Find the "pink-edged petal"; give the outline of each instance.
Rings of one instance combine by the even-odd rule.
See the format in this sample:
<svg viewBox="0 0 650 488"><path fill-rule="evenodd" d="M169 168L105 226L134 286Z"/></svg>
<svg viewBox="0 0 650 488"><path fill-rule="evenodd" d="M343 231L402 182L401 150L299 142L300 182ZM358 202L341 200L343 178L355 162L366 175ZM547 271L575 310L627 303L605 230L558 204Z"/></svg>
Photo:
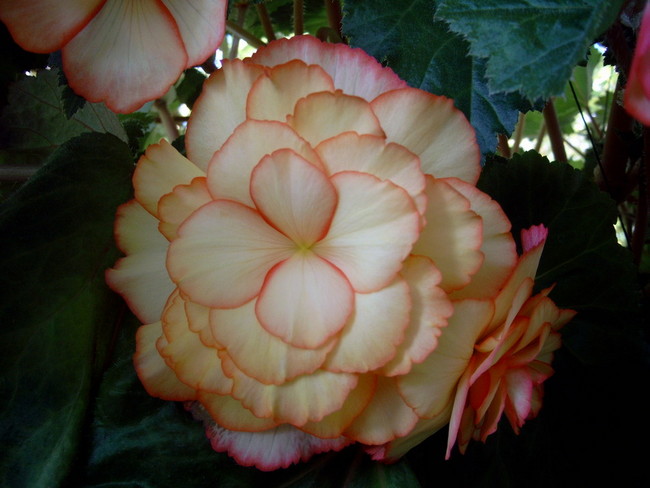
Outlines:
<svg viewBox="0 0 650 488"><path fill-rule="evenodd" d="M482 219L471 208L471 202L464 196L443 180L432 179L429 175L427 179L426 195L428 200L427 209L425 213L426 225L413 249L413 253L429 257L442 274L442 281L440 285L447 292L455 290L467 285L483 263L483 255L480 250L482 242Z"/></svg>
<svg viewBox="0 0 650 488"><path fill-rule="evenodd" d="M378 291L366 294L357 294L355 298L354 314L343 329L336 345L327 358L323 368L333 372L363 373L377 369L383 366L395 356L397 346L403 341L405 329L409 323L411 307L411 298L408 285L402 278L397 278L394 282Z"/></svg>
<svg viewBox="0 0 650 488"><path fill-rule="evenodd" d="M325 371L319 370L309 375L300 376L281 385L266 385L246 375L236 367L227 354L221 354L225 371L233 378L234 384L232 396L241 401L244 407L251 410L255 416L266 418L271 416L277 423L289 423L299 427L309 422L318 422L328 415L340 409L344 403L348 395L358 385L358 376L351 374L337 374Z"/></svg>
<svg viewBox="0 0 650 488"><path fill-rule="evenodd" d="M236 309L212 309L210 315L213 335L218 342L225 347L230 357L237 367L245 374L265 384L281 384L298 376L312 373L322 365L328 352L333 346L333 340L318 349L304 349L293 347L267 332L260 324L255 314L255 302L252 301Z"/></svg>
<svg viewBox="0 0 650 488"><path fill-rule="evenodd" d="M508 418L515 429L522 427L531 412L533 388L533 384L529 373L523 368L516 368L518 369L509 370L505 376L505 387L507 391L507 397L505 411Z"/></svg>
<svg viewBox="0 0 650 488"><path fill-rule="evenodd" d="M492 317L494 309L492 301L462 300L454 303L454 312L439 338L437 347L422 363L414 364L408 374L396 377L400 392L406 401L420 417L431 418L438 414L453 402L452 396L461 377L466 369L473 354L475 343ZM426 389L421 385L427 385Z"/></svg>
<svg viewBox="0 0 650 488"><path fill-rule="evenodd" d="M462 113L455 108L451 99L434 95L414 88L405 88L386 93L374 100L371 105L374 112L378 118L389 142L395 142L406 147L420 157L423 171L436 177L455 177L475 185L480 173L480 153L474 130Z"/></svg>
<svg viewBox="0 0 650 488"><path fill-rule="evenodd" d="M253 202L250 195L250 181L252 170L265 156L271 154L280 149L290 149L317 167L321 167L318 157L309 144L287 125L276 121L266 121L248 120L237 128L223 146L214 156L210 162L208 173L208 187L210 192L215 199L228 199L252 206Z"/></svg>
<svg viewBox="0 0 650 488"><path fill-rule="evenodd" d="M172 369L168 366L160 355L155 344L162 335L162 325L160 321L139 327L136 336L136 351L133 359L137 374L149 395L167 400L180 401L192 400L196 398L196 391L179 380Z"/></svg>
<svg viewBox="0 0 650 488"><path fill-rule="evenodd" d="M215 349L220 349L224 347L218 343L213 336L210 324L210 308L185 300L185 313L187 318L189 330L199 335L201 342L207 347Z"/></svg>
<svg viewBox="0 0 650 488"><path fill-rule="evenodd" d="M381 181L374 176L368 174L349 172L335 174L331 179L338 192L339 202L328 235L313 247L314 252L341 269L357 292L365 293L379 290L391 282L402 267L402 262L409 254L419 234L420 216L413 201L405 190L388 181Z"/></svg>
<svg viewBox="0 0 650 488"><path fill-rule="evenodd" d="M646 126L650 126L650 6L646 6L638 35L633 58L624 95L624 105L626 110L634 117Z"/></svg>
<svg viewBox="0 0 650 488"><path fill-rule="evenodd" d="M443 180L469 200L471 209L482 219L482 240L480 251L484 256L483 262L477 273L473 275L470 284L453 294L453 299L464 298L486 298L495 295L502 286L512 271L518 259L515 243L511 233L511 224L507 217L498 203L474 186L455 178L447 178Z"/></svg>
<svg viewBox="0 0 650 488"><path fill-rule="evenodd" d="M332 77L336 89L340 89L347 94L358 96L370 101L380 94L390 90L405 87L406 83L400 79L390 68L383 67L372 57L360 49L353 49L346 45L325 43L320 41L312 36L296 36L290 39L282 39L258 50L252 57L251 62L270 66L274 66L285 63L293 59L299 59L308 64L316 64L322 67Z"/></svg>
<svg viewBox="0 0 650 488"><path fill-rule="evenodd" d="M176 238L179 225L183 223L195 210L212 200L208 191L205 177L198 177L193 179L189 185L178 185L172 192L165 195L159 200L158 207L158 216L160 220L158 228L161 233L170 241Z"/></svg>
<svg viewBox="0 0 650 488"><path fill-rule="evenodd" d="M138 161L133 177L133 183L135 191L135 197L146 210L158 218L158 204L161 197L173 191L176 186L190 184L193 179L197 177L205 176L204 172L183 156L165 140L161 140L158 144L150 145L143 156Z"/></svg>
<svg viewBox="0 0 650 488"><path fill-rule="evenodd" d="M287 115L293 113L296 102L311 93L325 91L335 91L332 79L321 67L314 65L309 66L298 60L293 60L268 70L266 74L258 78L252 87L248 95L246 112L247 118L262 120L274 120L285 122Z"/></svg>
<svg viewBox="0 0 650 488"><path fill-rule="evenodd" d="M106 281L110 288L122 295L131 309L141 322L148 323L159 321L166 302L175 287L168 275L165 265L168 242L157 230L157 222L137 201L133 200L119 207L115 225L115 234L119 247L129 255L119 259L113 268L106 271Z"/></svg>
<svg viewBox="0 0 650 488"><path fill-rule="evenodd" d="M392 143L387 144L383 137L368 135L362 135L352 132L347 132L331 138L324 141L315 148L328 174L332 175L343 171L354 171L372 174L382 180L388 180L403 188L415 199L422 193L425 187L425 179L420 167L420 161L417 156L402 146ZM426 202L422 201L418 209L422 214Z"/></svg>
<svg viewBox="0 0 650 488"><path fill-rule="evenodd" d="M255 310L261 325L271 334L294 346L312 349L321 347L342 329L355 309L355 298L353 290L345 275L338 269L325 260L308 251L296 253L289 259L279 264L270 271L260 293Z"/></svg>
<svg viewBox="0 0 650 488"><path fill-rule="evenodd" d="M167 267L172 278L191 300L208 307L233 308L241 305L258 295L267 272L277 263L289 257L292 252L292 243L284 236L271 227L253 210L241 204L219 199L205 205L193 213L178 230L178 237L170 245L167 260Z"/></svg>
<svg viewBox="0 0 650 488"><path fill-rule="evenodd" d="M227 9L227 0L162 0L174 19L179 30L186 51L188 56L187 67L197 65L206 60L210 55L214 54L222 41L225 33L225 24Z"/></svg>
<svg viewBox="0 0 650 488"><path fill-rule="evenodd" d="M368 102L358 97L349 96L339 92L321 92L311 94L301 99L296 103L294 113L289 119L289 124L314 147L323 141L344 132L353 131L360 134L369 134L379 136L384 136L382 129Z"/></svg>
<svg viewBox="0 0 650 488"><path fill-rule="evenodd" d="M532 226L528 229L522 229L521 233L522 249L525 254L530 251L534 248L541 244L543 244L548 236L548 229L542 224Z"/></svg>
<svg viewBox="0 0 650 488"><path fill-rule="evenodd" d="M325 236L331 222L337 202L337 191L323 172L291 150L283 149L263 158L253 171L251 177L250 194L259 212L278 230L294 241L298 247L307 248Z"/></svg>
<svg viewBox="0 0 650 488"><path fill-rule="evenodd" d="M429 259L419 256L411 256L405 262L400 274L408 284L412 305L409 323L403 340L399 345L395 355L391 361L383 366L382 373L388 376L403 375L409 372L413 363L421 363L436 347L443 327L447 326L447 319L453 314L453 307L446 293L438 286L441 280L441 274Z"/></svg>
<svg viewBox="0 0 650 488"><path fill-rule="evenodd" d="M25 50L40 53L47 53L59 50L86 25L102 6L104 0L32 0L28 1L0 0L0 20L5 23L14 40Z"/></svg>
<svg viewBox="0 0 650 488"><path fill-rule="evenodd" d="M330 439L339 437L361 413L368 405L375 393L377 386L377 375L368 374L359 376L359 380L356 387L350 392L343 405L340 409L326 416L318 422L308 422L302 425L300 429L317 437Z"/></svg>
<svg viewBox="0 0 650 488"><path fill-rule="evenodd" d="M451 451L458 438L459 434L461 434L463 417L467 414L467 409L472 407L467 407L467 398L469 391L469 380L472 370L471 363L461 377L459 381L453 403L452 411L449 422L448 438L445 459L450 459Z"/></svg>
<svg viewBox="0 0 650 488"><path fill-rule="evenodd" d="M147 102L165 94L187 65L187 55L176 24L169 12L160 2L153 0L126 0L119 2L105 2L98 14L62 49L63 65L68 81L73 90L92 102L104 101L113 111L124 113L133 112Z"/></svg>
<svg viewBox="0 0 650 488"><path fill-rule="evenodd" d="M199 391L197 397L197 399L209 414L212 420L222 427L231 430L246 432L257 432L267 430L277 426L278 424L270 418L260 418L253 415L251 411L243 407L242 403L228 395L221 395Z"/></svg>
<svg viewBox="0 0 650 488"><path fill-rule="evenodd" d="M310 459L313 455L329 451L339 451L351 443L347 438L327 439L321 439L310 435L288 425L283 425L260 432L244 432L230 431L216 424L207 428L206 432L213 449L218 452L226 452L242 466L253 466L262 471L270 471L282 468L286 468L293 464Z"/></svg>
<svg viewBox="0 0 650 488"><path fill-rule="evenodd" d="M367 445L380 445L391 441L396 438L406 435L413 429L419 419L411 407L404 402L397 388L393 378L379 377L375 394L366 408L344 432L345 436Z"/></svg>
<svg viewBox="0 0 650 488"><path fill-rule="evenodd" d="M194 104L186 135L186 144L188 157L203 170L207 170L208 164L213 155L226 141L237 127L246 120L246 100L251 87L257 78L264 72L264 68L251 64L245 64L238 60L224 60L221 68L211 75L204 84L201 94Z"/></svg>
<svg viewBox="0 0 650 488"><path fill-rule="evenodd" d="M185 310L185 303L178 292L171 297L162 319L163 327L166 343L160 347L159 352L174 371L179 379L193 389L222 394L229 394L232 388L232 380L223 373L220 360L216 349L205 346L197 333L190 330Z"/></svg>

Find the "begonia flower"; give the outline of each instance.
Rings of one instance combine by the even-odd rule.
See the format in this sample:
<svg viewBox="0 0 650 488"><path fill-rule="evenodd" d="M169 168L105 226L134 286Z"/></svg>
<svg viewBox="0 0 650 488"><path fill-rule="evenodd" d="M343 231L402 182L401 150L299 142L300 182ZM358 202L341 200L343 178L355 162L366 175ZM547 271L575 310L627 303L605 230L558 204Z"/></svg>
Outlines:
<svg viewBox="0 0 650 488"><path fill-rule="evenodd" d="M638 36L626 87L624 95L624 107L630 114L646 126L650 126L650 3L645 8Z"/></svg>
<svg viewBox="0 0 650 488"><path fill-rule="evenodd" d="M285 467L320 452L340 449L352 443L380 446L409 433L421 418L399 389L399 380L433 352L453 310L452 300L470 296L483 300L499 292L518 259L508 220L498 204L474 187L480 171L480 155L472 127L451 100L409 87L391 71L360 50L300 36L271 43L247 60L227 60L206 82L188 123L185 158L165 141L149 147L134 172L135 198L118 210L115 232L119 247L127 255L106 273L108 285L121 294L144 325L138 330L135 368L148 393L159 398L184 402L204 423L214 449L232 455L239 463L267 470ZM421 384L422 392L435 392L435 384Z"/></svg>
<svg viewBox="0 0 650 488"><path fill-rule="evenodd" d="M413 367L410 373L400 378L398 385L406 400L423 419L408 436L369 450L375 459L389 461L396 459L427 437L449 423L448 443L446 457L450 456L453 445L458 441L459 449L463 454L471 438L485 442L488 436L496 431L499 420L504 412L516 434L526 420L536 417L542 405L543 383L554 373L551 365L553 354L561 345L558 330L576 314L572 310L559 310L548 296L549 288L531 297L535 275L548 232L541 224L522 231L523 254L505 285L493 300L462 299L454 303L455 311L439 340L438 348L423 362ZM437 395L427 395L418 387L419 383L427 381L437 386Z"/></svg>
<svg viewBox="0 0 650 488"><path fill-rule="evenodd" d="M201 63L216 51L225 33L226 0L86 0L82 1L62 0L0 0L0 20L6 24L16 43L26 50L38 53L48 53L61 50L64 70L70 87L78 94L92 102L103 102L114 111L125 113L135 111L146 102L164 95L178 78L184 69Z"/></svg>

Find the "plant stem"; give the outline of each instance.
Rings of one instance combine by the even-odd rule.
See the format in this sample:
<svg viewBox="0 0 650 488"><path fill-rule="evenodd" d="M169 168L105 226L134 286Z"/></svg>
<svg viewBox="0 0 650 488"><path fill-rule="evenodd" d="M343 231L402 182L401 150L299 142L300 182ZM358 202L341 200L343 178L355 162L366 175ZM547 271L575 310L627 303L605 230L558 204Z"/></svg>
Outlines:
<svg viewBox="0 0 650 488"><path fill-rule="evenodd" d="M339 0L325 0L325 4L327 12L328 19L330 27L336 32L342 40L343 37L341 29L342 27L342 16L341 5Z"/></svg>
<svg viewBox="0 0 650 488"><path fill-rule="evenodd" d="M248 44L255 48L259 48L266 45L266 43L233 22L228 20L226 23L226 30L230 33L234 35L238 35L241 39L245 40Z"/></svg>
<svg viewBox="0 0 650 488"><path fill-rule="evenodd" d="M539 130L539 132L536 139L536 144L534 150L539 153L540 150L543 143L544 138L546 134L546 125L543 121L542 124Z"/></svg>
<svg viewBox="0 0 650 488"><path fill-rule="evenodd" d="M566 163L568 161L565 150L561 131L556 111L553 103L553 99L551 97L546 104L543 110L543 114L551 145L555 161Z"/></svg>
<svg viewBox="0 0 650 488"><path fill-rule="evenodd" d="M512 151L513 153L517 153L522 139L525 125L525 114L520 112L518 116L518 121L515 127L514 139Z"/></svg>
<svg viewBox="0 0 650 488"><path fill-rule="evenodd" d="M644 126L643 135L643 150L639 174L638 201L633 234L632 236L631 247L634 263L638 266L641 262L648 224L648 209L650 205L650 195L648 191L648 186L650 178L650 129Z"/></svg>
<svg viewBox="0 0 650 488"><path fill-rule="evenodd" d="M294 0L293 7L294 7L293 11L294 17L294 31L295 35L302 35L304 32L304 5L303 0Z"/></svg>
<svg viewBox="0 0 650 488"><path fill-rule="evenodd" d="M266 36L269 42L276 39L275 33L269 16L268 11L264 3L257 3L256 6L259 17Z"/></svg>
<svg viewBox="0 0 650 488"><path fill-rule="evenodd" d="M248 7L248 3L241 3L236 5L237 11L237 17L234 23L240 27L243 27ZM237 58L238 52L241 36L236 33L232 33L232 45L228 56L230 60Z"/></svg>
<svg viewBox="0 0 650 488"><path fill-rule="evenodd" d="M504 158L509 159L513 156L509 146L508 137L504 134L498 134L498 151Z"/></svg>
<svg viewBox="0 0 650 488"><path fill-rule="evenodd" d="M18 165L2 164L0 167L0 181L4 182L13 181L26 181L41 167L37 165Z"/></svg>
<svg viewBox="0 0 650 488"><path fill-rule="evenodd" d="M170 141L173 141L179 137L179 132L178 127L169 111L168 107L166 103L163 99L159 98L154 101L154 106L158 112L161 119L162 124L165 130Z"/></svg>

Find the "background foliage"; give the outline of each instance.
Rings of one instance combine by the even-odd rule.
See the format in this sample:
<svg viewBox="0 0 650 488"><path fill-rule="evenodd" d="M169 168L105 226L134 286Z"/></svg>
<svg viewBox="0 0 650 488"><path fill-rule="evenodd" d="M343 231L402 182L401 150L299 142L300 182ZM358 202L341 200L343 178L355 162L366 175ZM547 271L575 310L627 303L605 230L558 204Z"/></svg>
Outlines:
<svg viewBox="0 0 650 488"><path fill-rule="evenodd" d="M250 54L255 43L303 30L330 40L343 39L375 56L415 87L453 98L475 127L486 164L479 186L501 204L512 222L516 239L521 229L543 222L551 231L538 273L538 287L556 284L551 296L559 306L576 309L580 314L563 330L563 346L555 360L556 375L548 381L541 416L527 423L518 437L505 422L486 444L472 443L464 457L456 452L445 462L446 430L434 435L392 466L374 463L356 447L316 457L306 464L268 474L240 466L210 449L202 429L179 405L150 398L139 384L131 364L136 321L104 284L103 272L118 256L111 236L116 207L130 198L132 166L147 145L165 136L182 150L184 123L207 75L216 68L212 62L187 70L169 94L135 113L118 117L100 104L84 103L68 88L58 70L58 58L26 53L13 43L3 27L0 69L0 285L0 435L0 485L11 487L95 486L171 487L184 486L252 487L585 486L613 482L618 486L649 486L646 395L650 381L650 353L648 329L648 265L647 222L639 221L648 177L639 163L645 132L630 122L627 133L608 121L621 110L619 103L643 1L605 0L378 0L296 1L305 21L297 23L292 0L230 1L229 32L241 32L249 45L230 33L220 51L225 56ZM513 151L526 136L535 143L543 128L553 140L578 136L589 143L565 161L555 153ZM596 90L592 81L603 60L624 80ZM624 162L607 159L607 135L616 129L624 148ZM623 165L622 186L608 187L601 180L613 164ZM550 131L549 99L556 109L559 132ZM622 235L621 223L633 240L642 231L641 245L628 245Z"/></svg>

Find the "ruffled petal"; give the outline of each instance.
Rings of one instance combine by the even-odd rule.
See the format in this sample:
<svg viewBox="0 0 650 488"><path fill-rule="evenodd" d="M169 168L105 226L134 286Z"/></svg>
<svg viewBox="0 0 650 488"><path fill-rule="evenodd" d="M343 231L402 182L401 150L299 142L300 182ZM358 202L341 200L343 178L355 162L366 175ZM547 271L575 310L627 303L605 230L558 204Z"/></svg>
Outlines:
<svg viewBox="0 0 650 488"><path fill-rule="evenodd" d="M242 403L229 395L221 395L199 391L197 398L210 416L211 420L215 421L218 425L226 429L245 432L258 432L270 429L279 425L270 418L260 418L253 415L251 411L243 407Z"/></svg>
<svg viewBox="0 0 650 488"><path fill-rule="evenodd" d="M0 20L5 23L15 41L24 49L31 52L47 53L59 50L82 29L99 10L104 2L103 0L34 0L28 1L0 0Z"/></svg>
<svg viewBox="0 0 650 488"><path fill-rule="evenodd" d="M403 400L397 388L393 378L378 377L378 384L373 398L366 408L345 431L344 435L358 442L369 445L379 445L389 442L394 439L408 434L420 419L413 410Z"/></svg>
<svg viewBox="0 0 650 488"><path fill-rule="evenodd" d="M341 332L338 342L328 357L323 368L333 372L363 373L380 368L394 357L398 345L403 341L404 331L409 323L411 307L411 299L408 286L402 278L398 278L393 283L378 291L366 294L357 294L355 298L354 314Z"/></svg>
<svg viewBox="0 0 650 488"><path fill-rule="evenodd" d="M382 180L388 180L405 189L418 204L418 210L423 214L425 201L417 200L425 188L425 179L420 167L420 161L418 156L398 144L391 143L387 144L383 137L346 132L324 141L315 148L322 161L327 173L331 175L344 171L353 171L372 174Z"/></svg>
<svg viewBox="0 0 650 488"><path fill-rule="evenodd" d="M157 222L137 201L133 200L119 207L116 218L115 233L119 247L129 255L119 259L113 268L106 271L106 281L110 288L122 295L131 309L141 322L148 323L159 321L166 302L175 287L168 274L165 264L168 242L157 230Z"/></svg>
<svg viewBox="0 0 650 488"><path fill-rule="evenodd" d="M312 93L324 91L334 91L333 81L327 73L320 67L316 65L307 66L303 61L293 60L268 70L266 74L259 77L252 87L248 95L246 112L249 119L286 121L286 117L293 113L295 104L299 99Z"/></svg>
<svg viewBox="0 0 650 488"><path fill-rule="evenodd" d="M282 384L300 375L312 373L322 365L328 352L333 346L333 340L318 349L303 349L294 347L267 332L260 324L255 314L255 302L252 301L236 309L212 309L210 313L213 334L216 340L225 347L231 359L242 372L264 384Z"/></svg>
<svg viewBox="0 0 650 488"><path fill-rule="evenodd" d="M246 99L251 88L256 79L264 72L264 68L251 64L245 64L239 60L223 60L222 67L210 76L204 83L201 94L194 104L186 135L186 144L188 157L205 172L210 160L216 151L222 146L235 130L246 118Z"/></svg>
<svg viewBox="0 0 650 488"><path fill-rule="evenodd" d="M160 220L158 227L159 231L170 241L177 237L177 229L195 210L212 200L208 191L205 177L198 177L193 179L189 185L177 185L172 192L165 195L159 200L158 207L158 217Z"/></svg>
<svg viewBox="0 0 650 488"><path fill-rule="evenodd" d="M411 88L405 88L386 93L374 100L371 105L374 112L378 118L389 142L395 142L406 147L420 157L423 171L438 178L447 177L456 177L471 184L475 184L480 173L480 152L476 139L475 132L463 114L455 108L451 99L430 94L424 91Z"/></svg>
<svg viewBox="0 0 650 488"><path fill-rule="evenodd" d="M158 217L158 204L161 197L173 191L176 186L190 184L193 179L206 174L177 151L173 146L163 139L158 144L150 145L138 162L133 177L133 182L136 200L151 214Z"/></svg>
<svg viewBox="0 0 650 488"><path fill-rule="evenodd" d="M271 334L294 346L311 349L321 347L343 328L349 318L355 310L355 301L353 289L343 273L325 260L310 252L306 251L294 254L291 258L279 264L269 271L256 304L256 314L263 327Z"/></svg>
<svg viewBox="0 0 650 488"><path fill-rule="evenodd" d="M276 121L265 121L249 120L239 126L220 150L215 154L210 163L208 171L208 187L210 192L215 199L228 199L252 206L253 202L250 195L250 179L252 171L265 155L269 155L280 149L290 149L306 160L318 167L322 167L318 157L311 147L287 125Z"/></svg>
<svg viewBox="0 0 650 488"><path fill-rule="evenodd" d="M256 296L259 292L267 272L278 262L288 258L293 253L291 241L271 227L253 210L243 205L225 200L218 200L205 205L193 213L178 230L178 237L170 244L167 261L167 267L172 278L191 300L208 307L231 308L240 306Z"/></svg>
<svg viewBox="0 0 650 488"><path fill-rule="evenodd" d="M361 98L345 95L340 92L321 92L311 94L301 99L296 103L293 115L289 117L288 123L305 139L314 147L323 141L344 132L353 131L359 134L369 134L383 137L384 134L377 118L366 101Z"/></svg>
<svg viewBox="0 0 650 488"><path fill-rule="evenodd" d="M155 397L173 401L181 401L194 400L197 392L179 380L172 369L166 364L156 347L156 343L162 335L162 325L160 321L139 327L136 336L136 351L133 359L136 371L148 394Z"/></svg>
<svg viewBox="0 0 650 488"><path fill-rule="evenodd" d="M268 66L274 66L282 64L294 59L299 59L308 64L315 64L320 66L332 77L336 89L341 89L344 93L361 97L369 101L389 90L405 87L406 83L402 80L389 68L384 67L361 49L351 49L347 46L342 44L324 43L312 36L296 36L290 39L281 39L263 48L258 49L251 59L252 62Z"/></svg>
<svg viewBox="0 0 650 488"><path fill-rule="evenodd" d="M188 57L187 67L200 64L216 51L224 37L227 5L227 0L162 0L173 17L178 28Z"/></svg>
<svg viewBox="0 0 650 488"><path fill-rule="evenodd" d="M187 65L187 55L176 24L170 13L160 2L152 0L124 0L120 2L105 2L98 14L62 50L64 69L69 83L73 90L92 102L104 101L113 111L124 113L133 112L147 102L165 94Z"/></svg>
<svg viewBox="0 0 650 488"><path fill-rule="evenodd" d="M447 292L455 290L467 285L483 263L483 255L480 250L482 242L482 220L476 213L471 210L471 204L469 200L457 191L444 180L437 180L428 176L427 180L426 195L428 200L427 209L424 216L426 225L413 249L413 253L429 257L442 274L442 281L440 285Z"/></svg>
<svg viewBox="0 0 650 488"><path fill-rule="evenodd" d="M324 173L290 149L277 150L272 155L264 157L252 172L250 190L251 196L258 210L271 225L291 239L298 247L307 248L325 236L331 222L337 202L337 191Z"/></svg>
<svg viewBox="0 0 650 488"><path fill-rule="evenodd" d="M391 282L401 268L403 260L408 256L419 234L420 216L412 200L404 190L388 181L381 181L372 175L352 172L345 172L334 175L331 179L338 192L339 202L328 235L313 247L314 252L341 269L357 292L366 293L379 290Z"/></svg>
<svg viewBox="0 0 650 488"><path fill-rule="evenodd" d="M405 262L400 274L408 282L412 306L409 323L403 341L399 344L394 358L382 368L382 373L388 376L403 375L409 372L413 363L421 363L436 348L443 327L447 326L447 319L453 314L453 307L446 293L438 286L441 280L441 275L429 259L419 256L411 256Z"/></svg>

